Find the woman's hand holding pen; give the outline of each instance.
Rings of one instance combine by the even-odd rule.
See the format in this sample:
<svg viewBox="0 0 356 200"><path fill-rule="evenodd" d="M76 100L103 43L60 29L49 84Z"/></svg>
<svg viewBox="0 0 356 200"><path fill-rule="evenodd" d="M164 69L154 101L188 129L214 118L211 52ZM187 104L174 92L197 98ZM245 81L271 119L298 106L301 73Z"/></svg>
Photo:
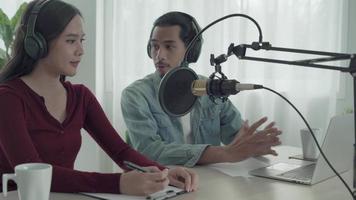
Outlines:
<svg viewBox="0 0 356 200"><path fill-rule="evenodd" d="M178 167L169 169L165 169L161 172L158 167L153 166L147 167L142 167L128 161L124 161L124 164L129 168L134 170L122 174L120 181L120 189L121 193L125 194L138 195L148 195L158 191L162 190L169 184L185 190L188 192L195 191L198 186L198 175L193 171L189 169L182 167Z"/></svg>
<svg viewBox="0 0 356 200"><path fill-rule="evenodd" d="M168 173L168 169L165 169L161 171L156 167L145 167L143 168L150 172L145 173L135 170L134 170L121 174L120 183L120 191L122 194L137 195L145 196L164 189L169 184Z"/></svg>

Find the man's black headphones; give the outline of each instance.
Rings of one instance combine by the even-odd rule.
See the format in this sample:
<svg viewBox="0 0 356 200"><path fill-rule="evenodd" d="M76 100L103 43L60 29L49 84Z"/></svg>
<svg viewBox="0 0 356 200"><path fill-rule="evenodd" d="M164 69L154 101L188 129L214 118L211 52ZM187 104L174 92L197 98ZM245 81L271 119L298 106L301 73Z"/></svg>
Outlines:
<svg viewBox="0 0 356 200"><path fill-rule="evenodd" d="M190 51L187 56L187 62L190 63L195 63L198 59L200 55L201 50L203 41L201 34L191 48ZM174 13L180 14L189 19L190 19L193 32L194 32L194 36L193 37L197 35L201 29L195 18L185 13L181 12L171 12ZM156 26L153 26L152 30L151 31L150 36L147 47L147 53L150 58L152 58L151 55L151 46L150 42L152 35L153 31ZM159 20L158 18L156 21Z"/></svg>
<svg viewBox="0 0 356 200"><path fill-rule="evenodd" d="M37 60L43 57L47 54L47 43L45 39L40 33L35 31L35 27L38 15L42 7L43 7L51 0L45 0L37 2L36 2L31 11L27 24L27 28L24 39L24 48L27 55L31 57L33 60Z"/></svg>

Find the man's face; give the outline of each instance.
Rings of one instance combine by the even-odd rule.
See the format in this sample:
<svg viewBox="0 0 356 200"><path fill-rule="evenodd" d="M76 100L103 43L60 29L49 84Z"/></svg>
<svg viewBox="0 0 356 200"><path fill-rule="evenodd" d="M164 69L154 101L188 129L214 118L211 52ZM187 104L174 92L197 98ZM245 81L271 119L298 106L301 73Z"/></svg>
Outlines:
<svg viewBox="0 0 356 200"><path fill-rule="evenodd" d="M160 74L162 76L166 74L170 70L176 67L178 67L183 60L186 49L184 42L180 38L179 36L181 29L178 25L171 26L161 27L157 26L154 28L150 42L151 49L150 50L150 54L154 62L156 69Z"/></svg>

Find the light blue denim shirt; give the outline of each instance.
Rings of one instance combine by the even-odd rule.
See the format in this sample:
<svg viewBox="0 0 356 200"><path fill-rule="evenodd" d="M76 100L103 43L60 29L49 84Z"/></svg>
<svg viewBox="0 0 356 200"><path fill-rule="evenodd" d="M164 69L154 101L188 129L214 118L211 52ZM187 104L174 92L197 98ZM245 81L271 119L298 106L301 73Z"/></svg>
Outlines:
<svg viewBox="0 0 356 200"><path fill-rule="evenodd" d="M232 141L242 124L240 112L234 107L230 101L223 102L216 101L216 103L212 102L207 96L199 97L192 110L190 120L192 136L192 144L185 144L181 121L178 117L170 117L163 111L159 103L158 96L158 89L161 78L159 74L155 72L142 79L136 81L130 85L122 92L121 105L123 115L129 134L129 144L148 157L165 165L184 165L188 167L194 166L197 163L206 147L209 145L219 146L221 143L228 144Z"/></svg>

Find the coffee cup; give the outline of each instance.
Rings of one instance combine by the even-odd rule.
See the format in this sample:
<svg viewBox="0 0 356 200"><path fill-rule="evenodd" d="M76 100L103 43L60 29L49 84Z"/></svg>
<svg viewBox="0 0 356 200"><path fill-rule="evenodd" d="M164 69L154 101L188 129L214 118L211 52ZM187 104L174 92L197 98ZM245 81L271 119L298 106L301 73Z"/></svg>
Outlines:
<svg viewBox="0 0 356 200"><path fill-rule="evenodd" d="M315 142L309 130L310 129L305 128L300 130L301 140L303 154L303 158L306 160L313 160L317 159L319 155L319 151ZM319 128L311 128L318 142L320 140L321 134L321 129Z"/></svg>
<svg viewBox="0 0 356 200"><path fill-rule="evenodd" d="M51 184L52 174L52 167L50 164L40 163L28 163L24 164L20 164L15 167L15 173L11 174L3 174L2 181L3 189L3 193L6 198L7 194L7 184L9 180L13 180L16 183L19 197L20 200L48 200L49 198Z"/></svg>

